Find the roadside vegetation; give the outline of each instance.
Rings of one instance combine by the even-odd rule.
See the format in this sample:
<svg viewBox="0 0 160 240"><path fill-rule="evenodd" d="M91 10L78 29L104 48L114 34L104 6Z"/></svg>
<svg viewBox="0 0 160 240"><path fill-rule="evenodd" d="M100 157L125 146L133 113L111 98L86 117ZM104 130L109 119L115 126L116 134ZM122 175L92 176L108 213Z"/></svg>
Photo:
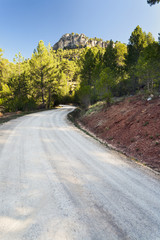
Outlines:
<svg viewBox="0 0 160 240"><path fill-rule="evenodd" d="M31 59L24 59L19 52L15 57L14 62L10 62L3 58L3 49L0 50L0 105L4 112L28 111L38 109L50 109L61 103L67 103L71 102L80 105L86 109L91 105L99 101L105 101L108 105L112 103L112 99L128 95L134 95L142 91L147 97L151 94L155 95L159 95L160 91L160 37L158 42L154 39L151 33L145 33L138 25L131 34L127 45L123 43L110 40L106 48L97 47L87 48L58 50L54 51L50 45L45 46L42 39L38 44L32 55Z"/></svg>
<svg viewBox="0 0 160 240"><path fill-rule="evenodd" d="M81 104L86 108L91 104L93 104L98 101L106 100L107 104L111 103L113 97L120 97L126 95L134 95L140 92L142 92L147 95L154 94L158 94L160 90L160 71L159 73L160 65L160 42L156 42L153 37L151 33L146 34L138 25L131 34L128 45L123 44L119 42L114 43L113 41L110 41L106 49L101 49L95 48L85 49L83 56L81 58L81 78L80 87L78 93L79 99Z"/></svg>
<svg viewBox="0 0 160 240"><path fill-rule="evenodd" d="M147 161L152 159L155 163L154 168L160 170L158 158L160 159L160 124L159 120L160 116L159 108L160 90L160 33L157 42L154 38L151 33L144 32L140 26L137 26L130 35L128 45L118 41L114 42L110 39L106 48L98 47L70 49L58 49L56 52L50 45L46 46L42 40L39 42L30 59L24 59L20 52L16 54L13 62L9 62L7 59L3 58L3 50L0 48L0 123L4 122L22 115L28 112L47 109L51 109L60 104L74 103L80 107L69 118L81 117L81 123L87 126L94 134L132 156ZM153 5L160 2L158 0L147 0L148 4ZM151 163L146 162L149 167ZM132 128L133 131L129 132Z"/></svg>

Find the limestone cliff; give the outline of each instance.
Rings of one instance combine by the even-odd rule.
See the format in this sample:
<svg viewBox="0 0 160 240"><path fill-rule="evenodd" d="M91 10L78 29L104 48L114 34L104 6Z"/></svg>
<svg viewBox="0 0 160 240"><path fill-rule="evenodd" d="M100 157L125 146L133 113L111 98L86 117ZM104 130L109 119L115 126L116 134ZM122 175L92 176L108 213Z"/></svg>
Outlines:
<svg viewBox="0 0 160 240"><path fill-rule="evenodd" d="M105 47L107 46L107 42L105 42L101 39L93 38L95 39L90 39L83 34L77 34L71 33L73 34L67 34L63 35L59 41L53 46L53 50L62 49L73 49L78 48L91 47L98 46L106 48Z"/></svg>

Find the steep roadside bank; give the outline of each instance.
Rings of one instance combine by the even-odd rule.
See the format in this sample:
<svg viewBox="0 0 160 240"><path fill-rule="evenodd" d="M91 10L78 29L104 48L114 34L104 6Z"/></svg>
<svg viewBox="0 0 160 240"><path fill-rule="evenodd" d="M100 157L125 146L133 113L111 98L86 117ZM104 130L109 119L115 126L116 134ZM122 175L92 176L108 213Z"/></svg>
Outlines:
<svg viewBox="0 0 160 240"><path fill-rule="evenodd" d="M84 128L93 134L99 139L108 144L132 158L133 158L159 172L160 172L160 98L154 99L149 101L145 100L140 96L135 96L124 99L124 101L118 102L109 107L103 105L98 108L97 106L93 107L87 111L80 117L77 120Z"/></svg>

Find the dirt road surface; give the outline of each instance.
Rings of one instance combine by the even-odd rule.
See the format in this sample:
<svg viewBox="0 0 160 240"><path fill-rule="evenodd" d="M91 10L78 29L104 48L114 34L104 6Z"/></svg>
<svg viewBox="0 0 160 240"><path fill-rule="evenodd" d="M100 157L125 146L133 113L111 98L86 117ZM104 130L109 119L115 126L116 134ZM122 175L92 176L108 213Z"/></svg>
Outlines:
<svg viewBox="0 0 160 240"><path fill-rule="evenodd" d="M27 115L11 121L0 126L0 240L70 240L74 239L79 240L127 240L160 240L160 177L146 168L128 160L123 156L108 149L73 126L67 119L67 114L74 107L66 106L59 109Z"/></svg>

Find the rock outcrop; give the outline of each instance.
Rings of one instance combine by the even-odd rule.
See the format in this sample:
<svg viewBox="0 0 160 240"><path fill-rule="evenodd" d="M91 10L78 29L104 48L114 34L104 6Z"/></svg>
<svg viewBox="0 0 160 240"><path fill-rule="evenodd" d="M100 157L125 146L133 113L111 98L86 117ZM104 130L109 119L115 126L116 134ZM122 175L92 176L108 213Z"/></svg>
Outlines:
<svg viewBox="0 0 160 240"><path fill-rule="evenodd" d="M98 46L106 48L105 47L107 46L107 42L105 42L101 39L93 38L95 39L90 39L83 34L77 34L71 33L73 34L67 34L63 35L59 41L53 46L53 50L64 49L74 49L78 48L91 47Z"/></svg>

